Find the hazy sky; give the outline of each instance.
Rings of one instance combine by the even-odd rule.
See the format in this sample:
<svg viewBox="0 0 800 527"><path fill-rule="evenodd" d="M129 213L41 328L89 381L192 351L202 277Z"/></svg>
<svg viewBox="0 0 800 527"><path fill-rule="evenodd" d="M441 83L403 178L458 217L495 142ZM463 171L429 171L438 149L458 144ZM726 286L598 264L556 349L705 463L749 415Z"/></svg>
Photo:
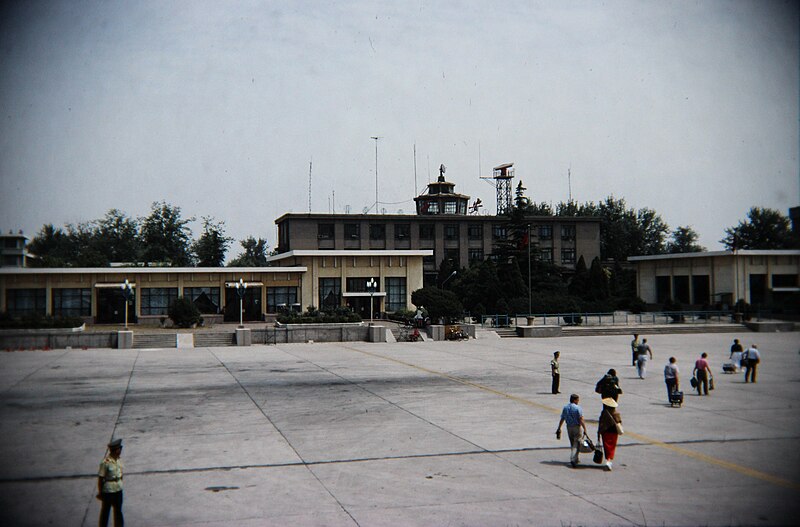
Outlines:
<svg viewBox="0 0 800 527"><path fill-rule="evenodd" d="M512 161L532 200L556 203L569 197L567 172L571 167L573 199L596 202L611 194L635 208L654 208L670 226L691 225L709 249L719 249L724 228L737 224L754 204L783 211L800 204L798 153L798 8L796 2L742 1L464 2L312 1L34 1L2 2L0 25L0 230L23 229L31 238L46 222L60 226L99 218L115 207L134 217L146 215L153 201L164 200L182 208L184 216L214 216L236 240L251 235L276 243L274 219L286 212L308 212L309 162L313 157L312 211L360 213L375 202L375 136L381 136L377 149L380 210L412 212L416 170L417 191L435 178L442 162L457 191L482 199L489 213L495 213L495 188L478 176L490 176L493 166Z"/></svg>

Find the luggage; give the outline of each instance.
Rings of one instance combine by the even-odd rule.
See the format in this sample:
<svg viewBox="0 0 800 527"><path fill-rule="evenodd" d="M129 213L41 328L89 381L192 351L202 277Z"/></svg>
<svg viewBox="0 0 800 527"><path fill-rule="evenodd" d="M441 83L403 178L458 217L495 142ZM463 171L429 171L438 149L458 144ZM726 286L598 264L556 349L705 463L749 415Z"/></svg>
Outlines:
<svg viewBox="0 0 800 527"><path fill-rule="evenodd" d="M593 453L595 450L595 446L591 439L585 433L579 444L578 449L579 453Z"/></svg>
<svg viewBox="0 0 800 527"><path fill-rule="evenodd" d="M674 407L676 404L679 408L681 406L684 398L684 393L681 391L675 391L670 394L669 399L670 405Z"/></svg>
<svg viewBox="0 0 800 527"><path fill-rule="evenodd" d="M737 370L735 365L732 363L724 363L722 366L723 372L729 374L736 373Z"/></svg>

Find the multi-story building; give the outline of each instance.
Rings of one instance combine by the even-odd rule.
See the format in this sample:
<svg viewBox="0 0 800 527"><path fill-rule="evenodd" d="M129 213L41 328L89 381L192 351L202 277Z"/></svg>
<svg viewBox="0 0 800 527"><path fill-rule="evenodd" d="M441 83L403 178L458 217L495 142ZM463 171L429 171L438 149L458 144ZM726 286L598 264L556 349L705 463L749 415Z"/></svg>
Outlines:
<svg viewBox="0 0 800 527"><path fill-rule="evenodd" d="M0 234L0 249L2 256L0 262L0 266L5 267L27 267L27 259L31 257L26 248L28 239L21 231L17 234L10 232L7 234Z"/></svg>
<svg viewBox="0 0 800 527"><path fill-rule="evenodd" d="M278 228L278 253L301 250L337 251L358 250L432 250L433 254L423 258L424 285L435 283L438 270L444 260L450 260L462 268L492 256L499 241L506 240L507 216L479 215L468 210L478 211L478 206L468 206L470 197L454 192L455 183L445 181L442 173L437 181L428 185L428 192L415 198L417 215L342 214L288 213L275 220ZM529 220L531 245L537 258L572 270L581 255L587 263L600 255L600 222L598 218L531 216Z"/></svg>

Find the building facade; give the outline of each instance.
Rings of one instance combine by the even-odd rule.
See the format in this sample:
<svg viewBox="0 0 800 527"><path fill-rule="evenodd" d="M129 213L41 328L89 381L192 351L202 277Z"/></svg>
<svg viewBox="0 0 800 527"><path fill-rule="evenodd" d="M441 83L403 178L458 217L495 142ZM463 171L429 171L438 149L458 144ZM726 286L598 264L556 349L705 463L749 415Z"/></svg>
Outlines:
<svg viewBox="0 0 800 527"><path fill-rule="evenodd" d="M10 232L7 234L0 234L0 267L27 267L30 256L27 250L27 242L30 240L21 231L17 234Z"/></svg>
<svg viewBox="0 0 800 527"><path fill-rule="evenodd" d="M428 185L428 192L415 198L417 215L409 215L288 213L275 220L278 230L278 252L303 251L343 251L424 250L432 252L423 258L423 281L425 285L434 284L442 261L449 260L460 267L468 267L492 256L498 243L506 239L507 218L503 216L468 214L469 196L455 193L453 183L447 182L441 174L439 180ZM582 255L587 263L600 256L600 220L595 218L532 216L530 220L530 238L535 252L534 257L572 270Z"/></svg>
<svg viewBox="0 0 800 527"><path fill-rule="evenodd" d="M709 305L731 306L741 299L754 306L800 306L800 250L739 250L734 252L726 251L631 257L627 260L636 266L638 296L650 304L664 304L670 299L688 305L700 306Z"/></svg>

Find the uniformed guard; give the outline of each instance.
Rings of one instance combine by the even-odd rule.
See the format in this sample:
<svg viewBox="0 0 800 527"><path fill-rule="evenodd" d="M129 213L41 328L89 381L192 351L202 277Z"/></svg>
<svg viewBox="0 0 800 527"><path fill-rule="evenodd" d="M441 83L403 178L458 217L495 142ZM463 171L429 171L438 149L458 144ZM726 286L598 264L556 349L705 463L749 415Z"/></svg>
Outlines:
<svg viewBox="0 0 800 527"><path fill-rule="evenodd" d="M114 513L114 527L123 527L124 523L122 510L123 498L123 464L121 459L122 439L114 439L108 445L108 451L100 465L98 475L98 493L97 497L102 503L99 521L100 527L108 526L109 512L113 507Z"/></svg>

